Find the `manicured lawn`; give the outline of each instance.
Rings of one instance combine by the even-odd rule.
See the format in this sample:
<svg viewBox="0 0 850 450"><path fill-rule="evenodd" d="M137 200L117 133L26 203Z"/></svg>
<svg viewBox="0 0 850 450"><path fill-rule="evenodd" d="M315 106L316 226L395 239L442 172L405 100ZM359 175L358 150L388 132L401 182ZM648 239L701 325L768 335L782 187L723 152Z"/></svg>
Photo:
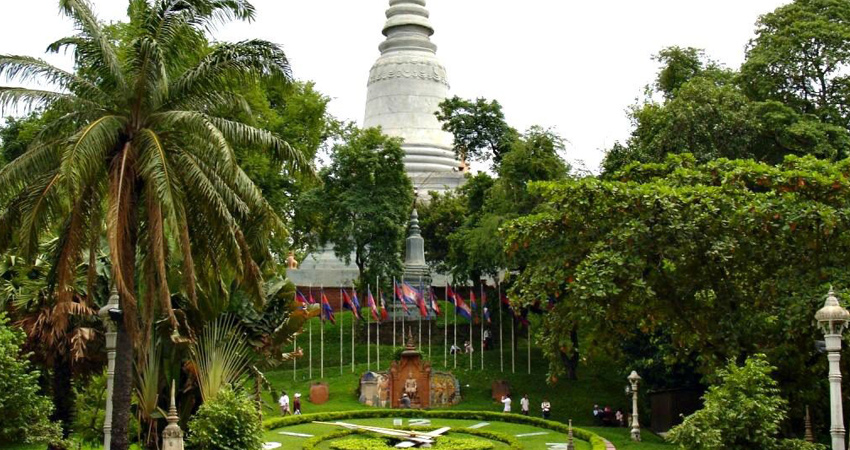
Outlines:
<svg viewBox="0 0 850 450"><path fill-rule="evenodd" d="M528 449L545 449L547 443L565 443L567 438L551 430L543 429L532 426L499 422L487 422L491 424L479 429L486 431L491 431L509 435L514 437ZM282 428L267 432L264 439L268 442L281 442L284 449L298 449L307 438L294 437L279 434L283 432L291 432L314 435L315 436L328 434L339 429L338 427L310 423ZM450 433L461 434L464 428L481 423L480 421L474 420L433 419L430 425L439 427L452 426ZM393 418L383 419L355 419L346 422L364 425L369 425L389 428L393 427ZM576 450L589 450L591 446L587 442L575 440ZM543 433L538 435L530 436L518 436L516 435ZM508 448L503 445L498 445L497 448ZM408 421L406 419L403 424L407 425ZM324 448L328 448L326 441Z"/></svg>
<svg viewBox="0 0 850 450"><path fill-rule="evenodd" d="M668 450L675 449L675 446L664 442L662 438L653 434L647 430L642 430L642 442L638 443L631 441L630 436L630 432L628 428L585 427L586 429L604 437L615 445L618 450Z"/></svg>

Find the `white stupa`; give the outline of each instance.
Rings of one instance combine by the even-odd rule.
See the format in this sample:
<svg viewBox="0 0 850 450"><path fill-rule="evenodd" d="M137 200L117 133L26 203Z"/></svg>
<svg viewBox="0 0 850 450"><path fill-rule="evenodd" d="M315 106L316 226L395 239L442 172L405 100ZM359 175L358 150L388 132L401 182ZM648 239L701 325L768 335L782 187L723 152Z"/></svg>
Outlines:
<svg viewBox="0 0 850 450"><path fill-rule="evenodd" d="M425 0L389 0L390 7L386 13L387 20L382 32L387 38L379 47L381 55L373 66L370 72L364 122L364 128L380 126L385 134L404 139L403 145L406 155L404 161L406 169L420 195L425 196L430 190L441 191L457 188L464 180L460 162L455 158L452 135L443 130L435 115L441 102L448 97L449 85L446 70L436 57L436 45L429 39L434 33Z"/></svg>

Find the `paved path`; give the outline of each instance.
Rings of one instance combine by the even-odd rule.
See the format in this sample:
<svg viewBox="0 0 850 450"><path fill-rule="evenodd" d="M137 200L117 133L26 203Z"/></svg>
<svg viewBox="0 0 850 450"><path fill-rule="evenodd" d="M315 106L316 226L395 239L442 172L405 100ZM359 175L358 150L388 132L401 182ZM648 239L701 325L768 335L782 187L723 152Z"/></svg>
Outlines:
<svg viewBox="0 0 850 450"><path fill-rule="evenodd" d="M608 441L603 439L605 443L606 447L606 450L616 450L616 448L612 443Z"/></svg>

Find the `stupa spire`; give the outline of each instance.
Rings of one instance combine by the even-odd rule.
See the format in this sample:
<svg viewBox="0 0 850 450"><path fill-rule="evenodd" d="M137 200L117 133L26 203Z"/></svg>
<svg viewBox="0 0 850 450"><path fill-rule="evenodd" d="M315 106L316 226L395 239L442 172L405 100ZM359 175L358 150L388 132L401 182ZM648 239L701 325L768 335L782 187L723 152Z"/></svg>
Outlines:
<svg viewBox="0 0 850 450"><path fill-rule="evenodd" d="M379 47L382 54L400 50L414 50L436 52L436 46L429 39L434 33L434 29L431 23L425 0L390 0L390 7L386 12L387 20L382 31L387 38Z"/></svg>

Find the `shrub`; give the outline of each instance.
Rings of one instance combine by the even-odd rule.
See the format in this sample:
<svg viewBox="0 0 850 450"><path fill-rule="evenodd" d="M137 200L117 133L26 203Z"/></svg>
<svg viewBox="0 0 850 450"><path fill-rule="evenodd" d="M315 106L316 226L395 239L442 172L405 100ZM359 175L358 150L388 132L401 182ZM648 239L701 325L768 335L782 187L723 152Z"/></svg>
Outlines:
<svg viewBox="0 0 850 450"><path fill-rule="evenodd" d="M262 447L262 428L260 424L260 418L254 402L246 396L236 392L229 386L218 392L215 398L203 404L199 409L196 415L189 421L188 428L187 447L196 450L256 450Z"/></svg>
<svg viewBox="0 0 850 450"><path fill-rule="evenodd" d="M776 382L770 376L775 368L770 365L763 354L750 357L741 368L731 362L719 375L721 380L720 384L710 387L704 398L704 407L684 420L684 422L671 430L667 439L687 450L748 450L752 449L773 450L794 450L817 449L821 447L799 441L782 440L777 438L781 422L787 418L787 402L780 397Z"/></svg>
<svg viewBox="0 0 850 450"><path fill-rule="evenodd" d="M38 380L39 372L31 368L31 364L27 359L28 355L21 355L20 349L25 338L23 333L7 326L8 320L4 313L0 313L0 417L0 443L18 443L22 440L28 444L55 442L61 441L61 430L58 424L51 423L49 417L53 409L50 399L39 394Z"/></svg>

